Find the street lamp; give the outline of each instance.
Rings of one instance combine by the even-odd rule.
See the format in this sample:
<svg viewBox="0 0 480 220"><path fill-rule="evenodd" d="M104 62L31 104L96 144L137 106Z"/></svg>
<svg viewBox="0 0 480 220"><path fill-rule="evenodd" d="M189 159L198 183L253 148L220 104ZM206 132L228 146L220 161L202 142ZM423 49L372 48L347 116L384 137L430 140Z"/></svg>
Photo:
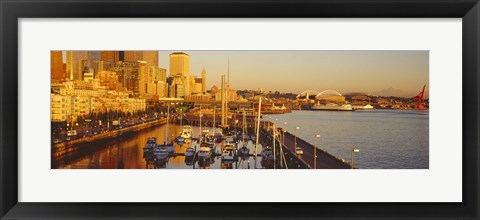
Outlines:
<svg viewBox="0 0 480 220"><path fill-rule="evenodd" d="M282 143L284 147L285 145L285 135L287 127L286 128L287 122L284 122L284 129L282 133L283 133L282 142L284 143Z"/></svg>
<svg viewBox="0 0 480 220"><path fill-rule="evenodd" d="M361 151L358 149L352 149L351 154L351 169L354 169L354 153L357 153Z"/></svg>
<svg viewBox="0 0 480 220"><path fill-rule="evenodd" d="M317 150L316 143L317 138L318 138L322 137L318 134L315 136L314 143L314 169L316 169L316 163L317 159L315 158L317 158L316 154Z"/></svg>
<svg viewBox="0 0 480 220"><path fill-rule="evenodd" d="M272 118L273 117L269 116L270 121L268 122L271 122ZM268 127L271 125L267 124Z"/></svg>
<svg viewBox="0 0 480 220"><path fill-rule="evenodd" d="M297 126L295 130L295 140L294 149L293 149L296 155L297 141L297 130L298 130L301 128Z"/></svg>

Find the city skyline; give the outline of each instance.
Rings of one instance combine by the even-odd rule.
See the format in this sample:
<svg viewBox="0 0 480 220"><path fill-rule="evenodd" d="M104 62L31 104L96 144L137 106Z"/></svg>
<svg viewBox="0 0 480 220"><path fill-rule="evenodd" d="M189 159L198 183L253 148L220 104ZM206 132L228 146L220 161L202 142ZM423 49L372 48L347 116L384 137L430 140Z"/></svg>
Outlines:
<svg viewBox="0 0 480 220"><path fill-rule="evenodd" d="M314 169L403 168L428 169L428 129L429 125L428 72L428 51L153 51L50 51L51 74L50 115L51 122L52 168L67 169L256 169ZM316 141L322 136L320 147L329 151L317 151ZM81 149L98 149L84 155ZM112 149L114 143L119 144Z"/></svg>
<svg viewBox="0 0 480 220"><path fill-rule="evenodd" d="M373 95L389 95L404 97L412 97L419 93L422 86L426 83L425 97L429 98L429 51L423 51L194 51L182 50L170 51L160 50L158 56L158 65L170 74L170 54L177 52L183 52L190 55L190 75L200 78L203 68L208 74L206 81L206 90L210 89L213 85L220 86L221 82L221 75L226 74L230 65L230 84L232 89L241 90L256 90L260 88L266 91L278 91L286 93L298 93L310 89L320 91L331 89L344 93L351 92L363 92Z"/></svg>

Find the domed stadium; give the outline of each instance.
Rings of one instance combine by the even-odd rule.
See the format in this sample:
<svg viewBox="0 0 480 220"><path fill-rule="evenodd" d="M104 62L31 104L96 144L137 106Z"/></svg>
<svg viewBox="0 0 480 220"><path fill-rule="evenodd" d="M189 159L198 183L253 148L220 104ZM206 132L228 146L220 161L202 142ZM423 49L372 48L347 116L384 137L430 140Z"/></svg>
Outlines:
<svg viewBox="0 0 480 220"><path fill-rule="evenodd" d="M319 93L318 91L314 90L308 90L304 91L302 93L298 94L296 98L298 99L302 99L303 101L303 99L314 100L315 98Z"/></svg>
<svg viewBox="0 0 480 220"><path fill-rule="evenodd" d="M334 90L325 90L319 93L315 96L315 100L322 102L329 103L333 102L336 103L345 103L345 97L341 94L338 92Z"/></svg>

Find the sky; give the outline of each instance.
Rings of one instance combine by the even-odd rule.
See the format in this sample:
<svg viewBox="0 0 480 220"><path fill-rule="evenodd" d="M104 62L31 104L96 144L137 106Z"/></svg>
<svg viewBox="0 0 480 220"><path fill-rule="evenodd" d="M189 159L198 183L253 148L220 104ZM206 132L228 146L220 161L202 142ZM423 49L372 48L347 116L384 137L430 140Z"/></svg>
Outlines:
<svg viewBox="0 0 480 220"><path fill-rule="evenodd" d="M205 68L207 75L207 88L210 89L214 85L221 86L221 74L228 74L228 63L230 63L230 88L238 90L248 89L255 90L261 88L266 91L274 91L298 93L307 90L315 90L320 92L324 90L335 90L343 94L350 92L363 92L373 95L391 95L405 97L413 97L420 92L424 84L426 84L425 97L428 98L429 80L429 51L159 51L159 65L169 73L169 54L173 52L184 52L190 55L190 74L200 78L202 69Z"/></svg>
<svg viewBox="0 0 480 220"><path fill-rule="evenodd" d="M306 90L316 90L320 92L328 89L335 90L341 93L356 92L364 92L369 94L394 92L397 96L410 97L417 95L422 89L423 85L427 84L425 97L428 97L429 61L429 51L423 51L181 51L190 55L190 74L200 77L203 66L207 73L207 89L215 85L220 86L221 75L228 73L228 60L230 60L230 87L237 90L261 88L266 91L275 91L299 93ZM169 73L169 54L176 51L159 51L159 65Z"/></svg>

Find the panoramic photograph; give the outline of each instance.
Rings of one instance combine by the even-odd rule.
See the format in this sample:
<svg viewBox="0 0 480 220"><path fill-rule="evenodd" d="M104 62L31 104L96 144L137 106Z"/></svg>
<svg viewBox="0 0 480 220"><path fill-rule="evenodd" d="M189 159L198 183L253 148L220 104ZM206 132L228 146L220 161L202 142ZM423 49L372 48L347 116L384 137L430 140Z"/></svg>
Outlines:
<svg viewBox="0 0 480 220"><path fill-rule="evenodd" d="M127 50L111 51L85 50L71 51L50 51L51 81L50 101L51 113L51 169L429 169L429 51L419 50L345 51L295 50L277 51L230 51L226 50L204 51L137 51Z"/></svg>

